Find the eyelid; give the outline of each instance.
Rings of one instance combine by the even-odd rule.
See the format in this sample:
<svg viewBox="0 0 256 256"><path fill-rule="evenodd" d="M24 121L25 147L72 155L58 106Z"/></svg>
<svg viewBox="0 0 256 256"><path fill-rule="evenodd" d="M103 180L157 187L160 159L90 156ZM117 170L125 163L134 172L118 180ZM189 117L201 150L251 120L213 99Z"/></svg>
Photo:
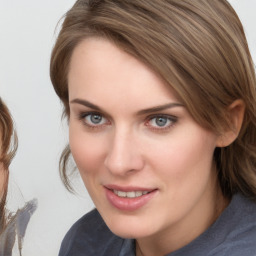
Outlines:
<svg viewBox="0 0 256 256"><path fill-rule="evenodd" d="M179 119L175 116L168 114L152 114L147 117L145 121L145 125L149 127L150 129L155 131L162 132L166 131L170 129L175 125L178 120ZM171 124L167 126L163 127L150 126L149 122L153 119L156 118L162 118L160 117L164 118L168 118L166 119L170 120Z"/></svg>
<svg viewBox="0 0 256 256"><path fill-rule="evenodd" d="M172 114L168 114L154 113L156 114L152 114L146 117L146 120L150 120L154 118L161 117L167 118L173 120L173 121L177 120L177 116L171 115Z"/></svg>
<svg viewBox="0 0 256 256"><path fill-rule="evenodd" d="M82 124L88 128L93 129L99 129L109 124L110 123L111 123L108 117L107 117L103 114L97 111L83 111L78 114L78 119L84 123ZM90 115L98 115L107 120L107 122L102 124L96 125L98 124L93 125L95 124L90 124L85 121L85 118Z"/></svg>

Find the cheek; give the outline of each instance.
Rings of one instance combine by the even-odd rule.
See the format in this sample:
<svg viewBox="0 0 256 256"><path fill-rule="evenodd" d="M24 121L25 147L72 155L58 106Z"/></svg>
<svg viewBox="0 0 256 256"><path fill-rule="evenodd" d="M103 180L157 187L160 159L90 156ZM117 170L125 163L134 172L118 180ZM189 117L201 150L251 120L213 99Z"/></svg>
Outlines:
<svg viewBox="0 0 256 256"><path fill-rule="evenodd" d="M101 163L103 158L104 158L104 146L103 148L104 143L102 141L99 143L100 138L97 138L97 136L86 136L86 132L80 131L71 125L70 124L69 140L71 152L78 169L82 177L89 175L95 174L98 172L100 163Z"/></svg>
<svg viewBox="0 0 256 256"><path fill-rule="evenodd" d="M187 132L183 131L179 133L175 133L173 137L170 138L163 143L159 144L155 144L154 148L151 152L151 159L154 159L154 169L158 170L158 173L171 180L174 182L179 182L179 184L185 184L187 181L192 180L196 183L200 177L209 175L212 168L213 153L215 148L215 136L204 130L192 129L193 127Z"/></svg>
<svg viewBox="0 0 256 256"><path fill-rule="evenodd" d="M215 147L214 142L208 134L207 132L204 132L200 133L191 133L190 135L184 136L181 140L181 144L177 145L177 149L175 153L174 154L174 158L179 166L185 166L184 171L189 169L193 169L195 167L199 165L200 166L211 167L212 163L214 149Z"/></svg>

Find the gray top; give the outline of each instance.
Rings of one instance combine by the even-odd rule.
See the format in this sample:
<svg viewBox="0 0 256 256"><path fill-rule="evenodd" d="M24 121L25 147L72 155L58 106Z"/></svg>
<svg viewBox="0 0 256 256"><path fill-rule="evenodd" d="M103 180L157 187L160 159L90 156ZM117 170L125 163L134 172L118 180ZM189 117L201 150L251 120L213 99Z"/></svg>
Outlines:
<svg viewBox="0 0 256 256"><path fill-rule="evenodd" d="M256 255L256 204L243 196L239 194L233 196L232 201L213 225L209 227L206 231L188 245L178 250L167 255L168 256L241 256L252 256ZM123 239L115 235L109 230L96 209L85 215L73 225L63 240L59 254L59 256L135 256L135 244L133 239Z"/></svg>

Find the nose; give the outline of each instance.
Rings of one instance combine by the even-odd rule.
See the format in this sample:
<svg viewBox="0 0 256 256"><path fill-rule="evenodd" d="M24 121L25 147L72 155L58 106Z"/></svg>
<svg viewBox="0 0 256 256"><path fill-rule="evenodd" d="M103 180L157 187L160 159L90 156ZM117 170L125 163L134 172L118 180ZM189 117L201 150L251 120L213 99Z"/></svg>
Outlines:
<svg viewBox="0 0 256 256"><path fill-rule="evenodd" d="M138 144L138 139L139 139L138 135L128 131L116 131L111 138L109 144L109 149L106 156L104 163L106 167L112 174L121 176L125 176L143 169L144 163L143 157L141 153L141 150Z"/></svg>

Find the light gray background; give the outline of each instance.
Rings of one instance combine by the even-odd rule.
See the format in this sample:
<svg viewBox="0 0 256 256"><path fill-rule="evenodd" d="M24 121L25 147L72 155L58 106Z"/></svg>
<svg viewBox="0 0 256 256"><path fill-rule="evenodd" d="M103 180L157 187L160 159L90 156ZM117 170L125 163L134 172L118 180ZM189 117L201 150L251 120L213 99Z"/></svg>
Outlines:
<svg viewBox="0 0 256 256"><path fill-rule="evenodd" d="M73 196L66 191L60 181L58 173L58 158L64 146L68 139L66 121L61 122L61 108L60 103L51 85L49 77L49 62L51 50L56 37L54 33L56 24L60 18L73 4L75 0L46 0L42 1L32 0L0 0L0 80L1 96L8 105L14 117L19 137L19 147L18 152L11 166L11 201L25 201L38 197L39 206L29 225L25 239L24 256L53 256L57 255L62 238L72 223L86 212L94 207L78 177L76 181L79 195ZM256 61L256 0L230 0L238 13L244 25L249 44L254 61ZM17 200L18 187L24 196L19 196Z"/></svg>

